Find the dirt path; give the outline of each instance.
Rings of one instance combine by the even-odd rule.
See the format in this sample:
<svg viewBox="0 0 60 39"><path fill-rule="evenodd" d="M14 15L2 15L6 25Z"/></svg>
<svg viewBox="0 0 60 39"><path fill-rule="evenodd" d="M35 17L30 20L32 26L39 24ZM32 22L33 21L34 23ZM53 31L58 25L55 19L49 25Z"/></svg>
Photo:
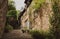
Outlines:
<svg viewBox="0 0 60 39"><path fill-rule="evenodd" d="M31 35L27 33L22 33L22 31L20 30L14 30L8 33L4 33L3 38L1 39L32 39Z"/></svg>

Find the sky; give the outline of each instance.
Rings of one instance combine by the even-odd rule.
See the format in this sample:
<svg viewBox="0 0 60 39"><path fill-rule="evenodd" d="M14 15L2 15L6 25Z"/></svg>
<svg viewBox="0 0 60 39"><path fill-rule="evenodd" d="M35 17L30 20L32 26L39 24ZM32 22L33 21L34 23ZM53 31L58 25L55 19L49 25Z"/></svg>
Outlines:
<svg viewBox="0 0 60 39"><path fill-rule="evenodd" d="M21 10L22 11L23 10L25 6L24 1L26 0L13 0L15 3L16 10Z"/></svg>

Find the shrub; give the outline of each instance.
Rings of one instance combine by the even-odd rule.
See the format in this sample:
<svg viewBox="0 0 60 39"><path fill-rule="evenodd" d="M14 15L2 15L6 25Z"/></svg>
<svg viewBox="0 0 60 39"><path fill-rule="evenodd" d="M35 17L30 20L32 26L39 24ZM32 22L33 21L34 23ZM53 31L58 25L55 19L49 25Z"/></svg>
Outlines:
<svg viewBox="0 0 60 39"><path fill-rule="evenodd" d="M31 36L35 39L55 39L54 35L49 32L49 33L42 31L35 30L31 30L30 32Z"/></svg>
<svg viewBox="0 0 60 39"><path fill-rule="evenodd" d="M41 33L39 32L41 31L33 30L35 31L30 31L30 33L34 39L44 39L46 37Z"/></svg>
<svg viewBox="0 0 60 39"><path fill-rule="evenodd" d="M5 28L5 32L9 32L13 30L13 27L11 25L7 25Z"/></svg>

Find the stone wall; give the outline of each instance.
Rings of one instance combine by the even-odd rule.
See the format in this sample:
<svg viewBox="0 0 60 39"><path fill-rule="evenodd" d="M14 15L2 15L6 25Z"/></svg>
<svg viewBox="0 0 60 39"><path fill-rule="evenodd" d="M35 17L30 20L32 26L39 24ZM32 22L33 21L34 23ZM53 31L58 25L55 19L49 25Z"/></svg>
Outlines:
<svg viewBox="0 0 60 39"><path fill-rule="evenodd" d="M21 28L27 28L27 26L26 22L28 21L29 23L29 16L27 12L25 12L21 18Z"/></svg>
<svg viewBox="0 0 60 39"><path fill-rule="evenodd" d="M22 21L22 26L25 26L25 25L23 25L23 23L26 24L23 22L23 20L25 20L26 19L26 17L28 17L27 19L29 19L29 27L30 29L35 30L36 29L36 30L43 30L43 31L46 31L49 30L49 27L50 27L49 18L50 16L52 16L53 13L53 11L52 11L52 4L51 1L47 0L41 4L41 7L38 8L38 9L33 8L33 5L34 5L34 0L33 1L29 7L26 12L26 10L24 14L27 14L27 15L24 15L21 17L23 20L21 20ZM25 16L27 16L25 17ZM23 17L24 16L24 17ZM24 17L25 17L25 18Z"/></svg>

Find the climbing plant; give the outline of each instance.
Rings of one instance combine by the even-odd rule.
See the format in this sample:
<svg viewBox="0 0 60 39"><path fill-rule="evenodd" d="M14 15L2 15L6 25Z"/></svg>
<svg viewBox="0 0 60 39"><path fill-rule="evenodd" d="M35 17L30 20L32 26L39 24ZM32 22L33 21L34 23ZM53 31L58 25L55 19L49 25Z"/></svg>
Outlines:
<svg viewBox="0 0 60 39"><path fill-rule="evenodd" d="M52 18L51 19L50 24L51 22L52 27L51 32L55 39L57 38L58 39L60 38L59 35L60 37L60 32L59 34L60 30L60 9L58 8L60 8L58 3L60 3L58 1L54 1L54 4L52 8L54 13Z"/></svg>
<svg viewBox="0 0 60 39"><path fill-rule="evenodd" d="M43 2L44 4L45 0L34 0L34 6L32 6L36 9L40 7Z"/></svg>

